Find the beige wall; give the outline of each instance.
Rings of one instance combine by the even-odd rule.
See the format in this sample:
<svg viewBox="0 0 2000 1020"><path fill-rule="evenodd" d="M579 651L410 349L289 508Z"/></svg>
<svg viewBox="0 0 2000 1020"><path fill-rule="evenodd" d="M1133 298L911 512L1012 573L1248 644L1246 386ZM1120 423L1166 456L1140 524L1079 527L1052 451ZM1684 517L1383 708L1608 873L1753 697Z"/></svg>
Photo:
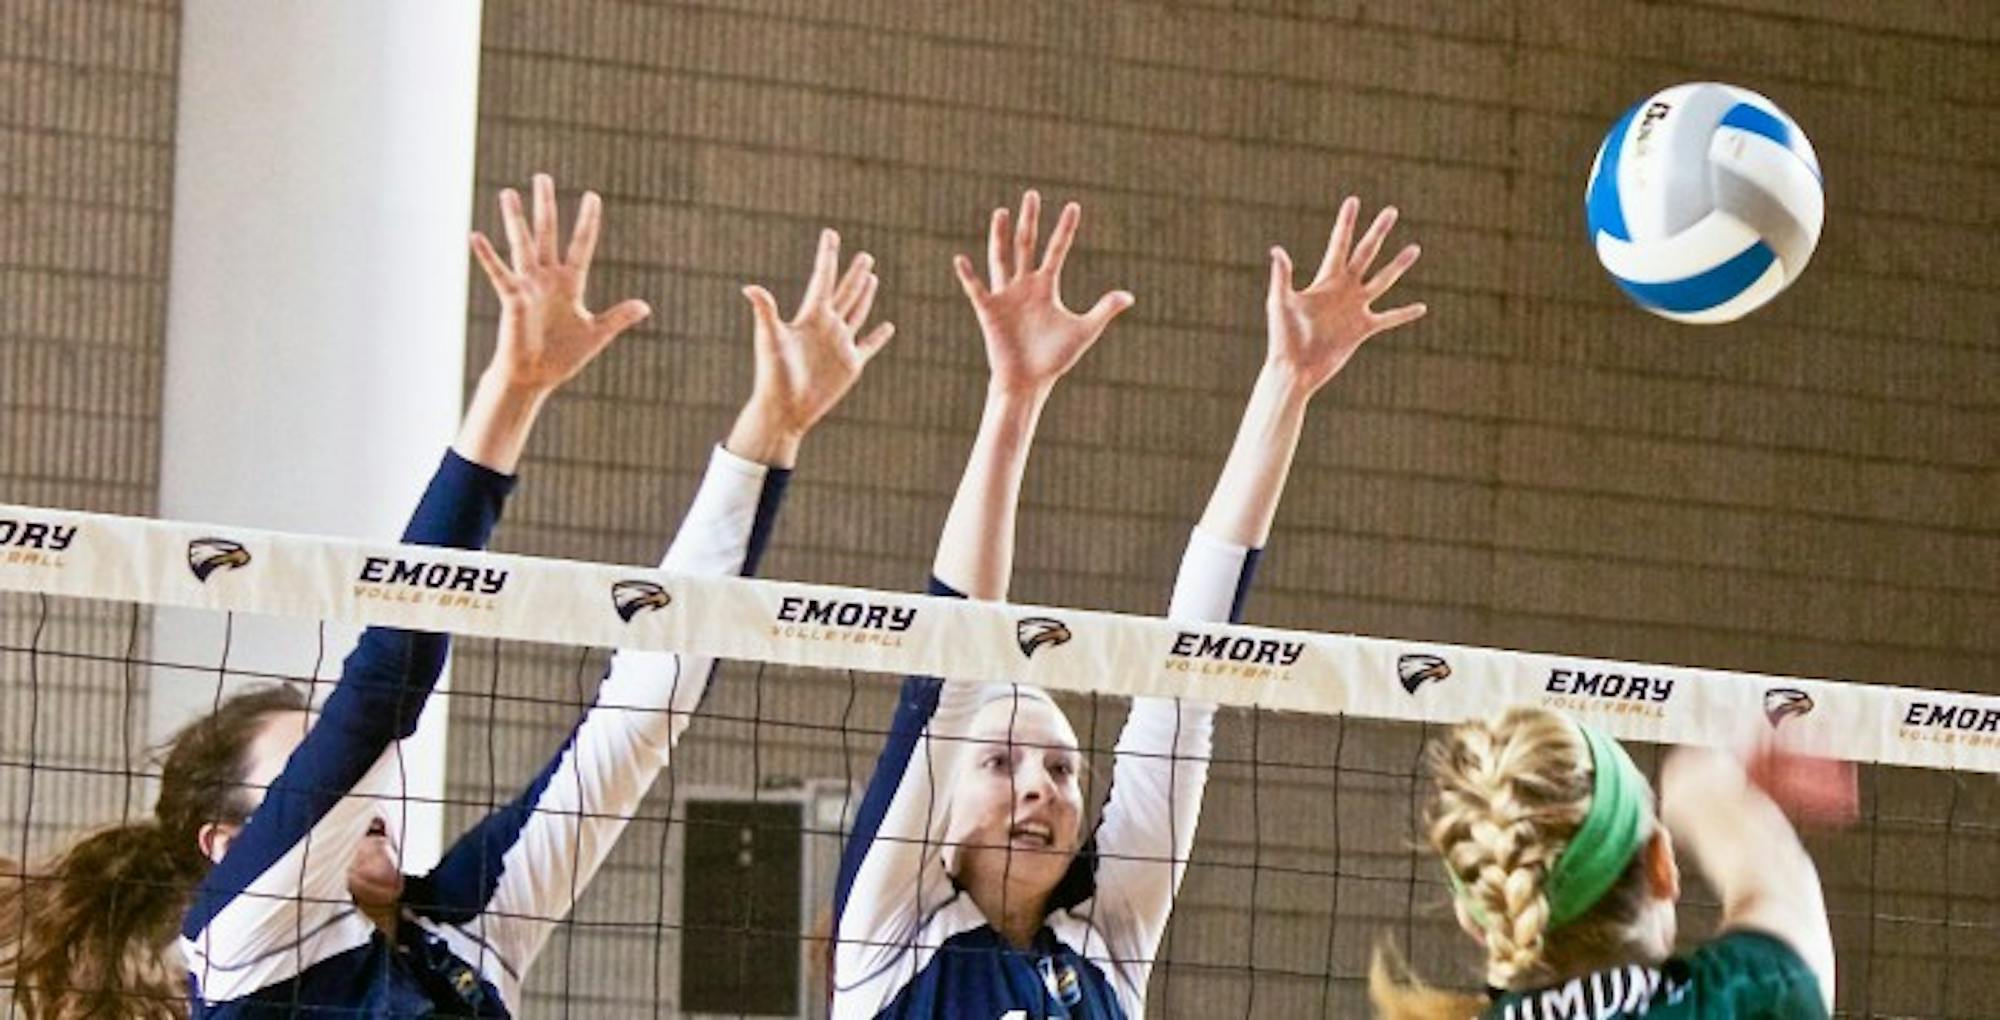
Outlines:
<svg viewBox="0 0 2000 1020"><path fill-rule="evenodd" d="M986 211L1031 184L1087 207L1073 293L1129 285L1141 299L1051 404L1026 493L1017 598L1158 612L1182 541L1213 479L1260 353L1262 253L1272 241L1313 252L1345 190L1398 204L1427 255L1404 288L1433 307L1428 322L1368 349L1319 402L1249 615L1264 623L1897 683L1999 690L2000 369L1991 160L1995 15L1987 5L1721 3L1690 10L1607 3L946 3L725 0L710 3L500 2L488 4L479 171L483 191L546 169L607 196L601 295L648 297L660 314L553 412L504 537L510 548L567 556L648 560L682 509L703 454L748 386L741 281L796 291L816 226L829 223L878 256L897 344L811 444L767 570L773 576L905 588L918 584L976 416L983 362L946 257L977 250ZM1406 852L1415 732L1401 727L1229 716L1223 752L1264 765L1220 767L1154 1003L1161 1016L1355 1016L1368 945L1380 931L1415 932L1420 960L1443 978L1467 979L1430 865ZM1811 132L1830 183L1830 225L1813 268L1775 307L1724 331L1674 326L1632 310L1594 264L1581 221L1581 190L1594 146L1622 106L1665 84L1708 76L1771 94ZM2000 906L1989 892L1946 899L2000 864L1969 824L1999 821L1989 779L1894 776L1873 829L1821 843L1837 909L1909 920L1841 919L1844 1003L1882 1015L1997 1015ZM658 823L629 845L580 915L609 925L570 964L600 995L637 974L660 910ZM845 759L831 734L765 726L754 771L746 725L699 722L676 781L711 784L782 775L865 776L875 747L863 736ZM849 702L846 677L770 677L761 714L837 729ZM540 674L510 662L504 690L569 696L573 662L553 655ZM507 750L552 747L568 712L552 708L541 725L502 733ZM733 667L710 709L751 715L753 670ZM849 719L881 725L888 684L869 678ZM483 776L485 749L459 727L458 776ZM1328 973L1329 878L1338 861L1340 923ZM471 344L484 350L493 306L477 300ZM1119 710L1107 702L1094 729L1109 744ZM1937 827L1954 812L1963 832L1946 849Z"/></svg>
<svg viewBox="0 0 2000 1020"><path fill-rule="evenodd" d="M154 511L167 271L178 16L175 3L102 0L9 0L0 11L0 501L141 514ZM104 821L150 813L151 792L122 766L144 756L144 670L125 668L120 659L145 649L144 614L111 604L49 601L10 595L0 601L0 857L13 859Z"/></svg>
<svg viewBox="0 0 2000 1020"><path fill-rule="evenodd" d="M794 296L820 224L877 253L900 339L809 447L767 574L901 589L918 584L977 410L981 355L945 258L977 247L986 210L1031 184L1088 209L1072 291L1130 286L1141 299L1051 405L1028 485L1016 595L1023 600L1156 612L1259 358L1261 254L1272 241L1311 252L1344 191L1398 204L1427 257L1404 287L1433 306L1430 320L1367 350L1319 402L1249 615L1256 623L2000 692L2000 342L1993 142L2000 13L1979 0L1911 4L1730 0L1680 8L1640 3L1056 2L488 0L478 168L482 194L542 168L608 199L598 293L647 297L659 313L551 411L501 541L509 550L633 562L653 559L749 380L741 281ZM0 499L139 513L152 510L170 187L176 5L109 0L11 0L0 20ZM1415 938L1418 960L1440 979L1468 980L1429 864L1407 849L1417 733L1403 726L1229 715L1221 765L1153 1004L1158 1016L1355 1016L1368 945L1382 931ZM1621 106L1666 83L1706 76L1754 87L1780 101L1812 134L1829 180L1830 224L1811 272L1772 308L1723 331L1671 326L1630 309L1593 263L1580 221L1582 179L1599 136ZM1838 915L1844 1004L1860 1016L2000 1016L2000 901L1992 892L2000 802L1991 779L1895 774L1870 779L1871 827L1816 842ZM569 1004L594 1016L652 1016L655 960L671 994L675 958L658 820L677 787L867 774L875 738L857 731L887 718L888 683L733 666L707 710L802 727L706 719L535 978L538 1015ZM558 743L599 664L573 653L470 646L458 671L453 794L479 806L508 795ZM40 705L35 759L92 769L127 760L93 739L133 711L113 667L27 690L25 655L5 657L6 760L24 760L26 707ZM37 832L82 825L123 780L39 772ZM48 639L117 656L127 635L117 611L94 609ZM20 846L25 770L6 767L6 856ZM1074 706L1087 741L1110 743L1119 706ZM492 304L475 295L468 363L489 350ZM33 603L6 603L6 643L27 640Z"/></svg>

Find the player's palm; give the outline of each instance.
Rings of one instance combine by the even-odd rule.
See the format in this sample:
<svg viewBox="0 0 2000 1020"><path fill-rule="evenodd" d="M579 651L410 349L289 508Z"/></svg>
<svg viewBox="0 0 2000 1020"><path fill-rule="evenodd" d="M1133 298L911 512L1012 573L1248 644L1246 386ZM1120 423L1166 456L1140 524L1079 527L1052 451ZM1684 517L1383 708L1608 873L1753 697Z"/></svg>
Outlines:
<svg viewBox="0 0 2000 1020"><path fill-rule="evenodd" d="M1048 388L1073 368L1116 316L1134 303L1130 293L1115 290L1101 297L1089 311L1079 314L1065 307L1060 292L1060 274L1080 221L1080 207L1071 202L1063 209L1039 266L1035 262L1040 202L1038 192L1024 194L1018 227L1011 226L1008 209L995 210L989 235L989 282L981 283L966 256L958 256L953 264L981 327L994 387L1023 392Z"/></svg>
<svg viewBox="0 0 2000 1020"><path fill-rule="evenodd" d="M755 316L755 373L752 399L758 409L783 430L803 434L834 408L859 378L868 362L887 344L895 329L885 322L862 334L879 286L870 254L858 254L836 284L834 276L839 260L839 237L831 230L822 233L813 275L796 315L783 320L770 293L756 284L743 289Z"/></svg>
<svg viewBox="0 0 2000 1020"><path fill-rule="evenodd" d="M638 300L625 301L600 314L592 314L584 303L590 265L601 225L601 202L595 193L585 193L566 255L557 255L558 226L553 181L546 175L535 176L533 225L524 217L520 195L511 189L502 191L500 202L512 260L503 263L484 234L472 234L471 244L501 303L501 317L494 367L518 385L550 390L570 380L621 333L650 314L650 308Z"/></svg>
<svg viewBox="0 0 2000 1020"><path fill-rule="evenodd" d="M1103 332L1103 326L1064 308L1051 280L1038 274L1032 274L975 303L975 312L984 335L989 365L996 383L1013 388L1028 388L1057 379L1068 372Z"/></svg>
<svg viewBox="0 0 2000 1020"><path fill-rule="evenodd" d="M1303 290L1292 289L1293 265L1282 247L1273 247L1267 308L1268 360L1288 370L1315 389L1329 381L1369 337L1422 317L1426 308L1419 303L1376 313L1370 306L1385 294L1418 258L1419 248L1410 244L1371 278L1368 273L1397 217L1394 207L1383 209L1350 254L1348 247L1360 205L1356 199L1344 200L1325 256L1315 278Z"/></svg>

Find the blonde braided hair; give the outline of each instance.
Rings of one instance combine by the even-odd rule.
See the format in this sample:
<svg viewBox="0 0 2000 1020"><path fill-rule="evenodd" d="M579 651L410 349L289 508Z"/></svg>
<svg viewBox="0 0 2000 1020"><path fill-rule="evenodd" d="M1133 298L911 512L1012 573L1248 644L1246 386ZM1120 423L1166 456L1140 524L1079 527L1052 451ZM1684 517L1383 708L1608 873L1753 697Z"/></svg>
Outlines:
<svg viewBox="0 0 2000 1020"><path fill-rule="evenodd" d="M1543 887L1550 867L1584 822L1592 792L1589 750L1576 727L1559 715L1541 710L1512 709L1489 723L1460 726L1434 751L1431 768L1440 791L1431 813L1428 838L1478 909L1487 947L1486 981L1496 987L1513 987L1543 963L1550 908Z"/></svg>
<svg viewBox="0 0 2000 1020"><path fill-rule="evenodd" d="M1581 731L1563 715L1536 707L1514 707L1493 718L1462 723L1429 750L1429 768L1438 791L1428 813L1428 839L1463 890L1469 913L1480 927L1486 951L1485 980L1492 987L1516 990L1544 983L1584 961L1619 958L1641 942L1635 927L1649 895L1641 853L1603 900L1550 939L1550 904L1544 887L1551 868L1582 826L1593 797L1592 757ZM1380 1015L1397 1020L1439 1020L1478 1016L1485 1000L1433 990L1407 974L1390 954L1378 950L1370 991Z"/></svg>

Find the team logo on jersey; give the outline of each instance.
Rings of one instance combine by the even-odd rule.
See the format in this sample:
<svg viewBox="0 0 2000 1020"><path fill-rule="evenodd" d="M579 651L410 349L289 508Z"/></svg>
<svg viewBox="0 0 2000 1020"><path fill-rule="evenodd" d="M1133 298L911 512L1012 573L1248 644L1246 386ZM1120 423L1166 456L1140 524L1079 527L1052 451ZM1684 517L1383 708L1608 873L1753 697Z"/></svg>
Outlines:
<svg viewBox="0 0 2000 1020"><path fill-rule="evenodd" d="M1044 956L1039 962L1038 968L1050 995L1065 1006L1075 1006L1080 1004L1082 995L1080 979L1075 969L1069 962Z"/></svg>
<svg viewBox="0 0 2000 1020"><path fill-rule="evenodd" d="M1802 717L1812 712L1816 706L1814 701L1805 691L1792 688L1773 688L1766 691L1763 702L1764 713L1771 727L1778 728L1788 717Z"/></svg>
<svg viewBox="0 0 2000 1020"><path fill-rule="evenodd" d="M1407 653L1400 656L1397 662L1398 676L1407 693L1414 694L1426 683L1444 681L1452 675L1451 667L1444 658L1431 654Z"/></svg>
<svg viewBox="0 0 2000 1020"><path fill-rule="evenodd" d="M611 588L611 596L615 610L622 621L629 623L641 613L663 609L671 604L672 596L664 587L653 582L641 580L626 580L614 583Z"/></svg>
<svg viewBox="0 0 2000 1020"><path fill-rule="evenodd" d="M1073 635L1062 621L1048 617L1028 617L1017 621L1017 643L1024 656L1032 658L1037 650L1046 646L1060 646L1070 641Z"/></svg>
<svg viewBox="0 0 2000 1020"><path fill-rule="evenodd" d="M216 537L194 539L188 544L187 557L189 568L198 581L205 582L211 575L220 570L234 570L248 565L252 559L251 554L243 545L235 541Z"/></svg>
<svg viewBox="0 0 2000 1020"><path fill-rule="evenodd" d="M79 526L68 526L39 521L0 518L0 563L48 567L60 567L64 564L60 554L68 550L78 535Z"/></svg>

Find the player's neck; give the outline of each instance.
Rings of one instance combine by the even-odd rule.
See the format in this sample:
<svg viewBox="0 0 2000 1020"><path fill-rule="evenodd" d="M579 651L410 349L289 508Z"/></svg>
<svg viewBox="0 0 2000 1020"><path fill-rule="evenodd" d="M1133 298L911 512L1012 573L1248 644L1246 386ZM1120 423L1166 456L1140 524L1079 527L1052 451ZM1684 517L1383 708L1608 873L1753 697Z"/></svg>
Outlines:
<svg viewBox="0 0 2000 1020"><path fill-rule="evenodd" d="M967 890L975 905L979 907L990 925L1008 944L1017 949L1024 949L1031 946L1044 924L1048 899L1047 892L1036 896L1017 887L1010 888L1004 880L996 878L970 886Z"/></svg>
<svg viewBox="0 0 2000 1020"><path fill-rule="evenodd" d="M397 933L399 920L399 906L395 904L381 905L373 905L356 902L361 913L377 927L385 937L393 942Z"/></svg>

